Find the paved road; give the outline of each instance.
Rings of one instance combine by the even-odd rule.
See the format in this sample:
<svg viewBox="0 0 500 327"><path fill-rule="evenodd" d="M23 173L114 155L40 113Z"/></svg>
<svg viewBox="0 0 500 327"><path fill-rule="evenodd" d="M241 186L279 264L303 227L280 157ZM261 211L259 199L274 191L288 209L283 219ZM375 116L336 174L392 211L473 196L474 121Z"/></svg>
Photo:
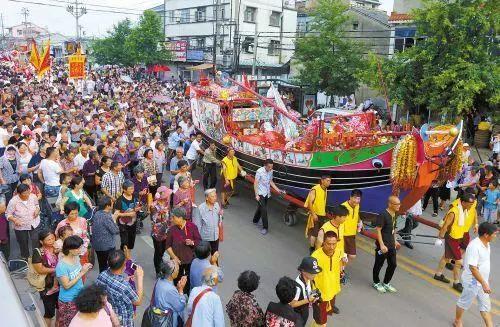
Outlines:
<svg viewBox="0 0 500 327"><path fill-rule="evenodd" d="M403 326L407 327L436 326L451 326L457 294L448 286L432 279L433 270L443 250L432 246L420 245L413 251L403 248L398 255L398 267L392 283L400 290L397 294L378 294L371 286L371 272L373 261L373 241L364 237L359 237L359 256L348 269L350 276L350 283L343 288L337 302L341 311L340 315L333 317L327 326ZM269 301L277 301L274 288L279 278L286 275L295 278L300 259L309 252L304 237L304 219L300 219L299 223L293 227L286 227L281 220L286 204L275 198L270 203L270 230L268 235L262 236L250 221L256 206L247 183L238 183L239 195L231 200L231 205L225 212L225 231L226 239L221 246L221 259L225 275L225 279L218 290L225 304L237 287L236 282L239 273L247 269L255 270L261 277L261 285L255 294L264 311ZM153 247L148 233L149 227L138 238L134 252L134 256L138 263L145 268L145 284L146 292L145 303L148 303L154 281L154 269L152 263ZM492 247L492 287L494 291L493 302L495 326L500 326L500 295L500 269L500 247L497 241ZM465 316L464 326L481 326L480 316L475 304ZM421 225L417 231L424 233L435 233L434 229ZM139 307L138 323L146 305ZM201 201L203 192L197 191L197 202ZM94 280L96 276L95 269L90 276L90 280Z"/></svg>

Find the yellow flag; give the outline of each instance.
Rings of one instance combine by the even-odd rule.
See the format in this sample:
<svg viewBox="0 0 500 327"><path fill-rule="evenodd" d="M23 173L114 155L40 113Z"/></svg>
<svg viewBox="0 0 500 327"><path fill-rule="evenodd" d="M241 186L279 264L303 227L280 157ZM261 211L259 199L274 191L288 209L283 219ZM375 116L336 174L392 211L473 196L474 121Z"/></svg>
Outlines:
<svg viewBox="0 0 500 327"><path fill-rule="evenodd" d="M43 54L40 60L40 63L38 71L38 77L41 78L45 73L45 72L49 70L51 66L50 47L50 39L48 39Z"/></svg>
<svg viewBox="0 0 500 327"><path fill-rule="evenodd" d="M32 64L36 71L37 72L38 72L40 63L40 59L38 51L36 44L36 43L33 39L31 46L31 50L29 62Z"/></svg>

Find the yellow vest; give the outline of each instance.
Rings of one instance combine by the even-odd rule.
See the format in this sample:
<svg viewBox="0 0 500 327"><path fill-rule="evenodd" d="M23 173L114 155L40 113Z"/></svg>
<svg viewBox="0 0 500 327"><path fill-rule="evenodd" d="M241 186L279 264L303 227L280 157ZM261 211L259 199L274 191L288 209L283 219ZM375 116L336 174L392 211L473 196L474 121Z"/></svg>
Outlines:
<svg viewBox="0 0 500 327"><path fill-rule="evenodd" d="M359 220L359 205L356 205L353 209L348 202L349 201L346 201L340 205L343 205L349 212L348 216L344 223L343 222L344 228L345 236L355 236L357 233L357 227Z"/></svg>
<svg viewBox="0 0 500 327"><path fill-rule="evenodd" d="M325 233L328 231L332 231L336 233L338 238L337 247L336 247L340 252L342 257L344 254L344 224L341 224L338 228L334 226L331 222L332 221L329 221L324 224L321 228L324 232Z"/></svg>
<svg viewBox="0 0 500 327"><path fill-rule="evenodd" d="M475 200L471 207L468 211L463 228L464 229L464 233L469 231L470 229L473 225L475 221L476 216L477 200ZM451 204L452 207L457 207L459 202L460 202L460 199L455 199Z"/></svg>
<svg viewBox="0 0 500 327"><path fill-rule="evenodd" d="M322 272L316 275L314 279L315 286L321 291L323 301L329 301L333 299L333 297L339 293L341 289L340 283L340 279L341 255L337 244L334 254L330 257L325 254L322 248L317 249L312 253L312 257L316 258L318 262L318 265L322 268Z"/></svg>
<svg viewBox="0 0 500 327"><path fill-rule="evenodd" d="M321 216L325 216L326 214L327 191L325 190L318 184L310 189L315 191L315 197L314 202L312 205L312 210L316 215ZM305 202L307 204L309 204L309 194Z"/></svg>
<svg viewBox="0 0 500 327"><path fill-rule="evenodd" d="M458 225L459 217L459 210L458 206L452 206L448 212L447 216L450 212L454 214L454 219L449 232L449 236L454 239L460 239L463 237L464 233L464 226L460 226Z"/></svg>
<svg viewBox="0 0 500 327"><path fill-rule="evenodd" d="M225 169L225 178L228 180L232 180L236 178L238 173L238 167L239 165L236 157L233 157L233 159L229 159L227 156L222 159L222 164L224 165Z"/></svg>

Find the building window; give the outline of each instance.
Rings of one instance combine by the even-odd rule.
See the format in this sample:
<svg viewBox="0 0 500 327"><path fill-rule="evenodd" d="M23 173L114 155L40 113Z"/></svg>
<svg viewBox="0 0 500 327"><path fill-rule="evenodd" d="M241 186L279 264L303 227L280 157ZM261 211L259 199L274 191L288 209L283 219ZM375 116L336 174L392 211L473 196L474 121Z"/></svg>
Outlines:
<svg viewBox="0 0 500 327"><path fill-rule="evenodd" d="M272 56L276 56L279 55L280 41L276 40L271 40L268 47L268 55Z"/></svg>
<svg viewBox="0 0 500 327"><path fill-rule="evenodd" d="M173 10L169 11L167 11L168 22L171 23L175 23L175 11Z"/></svg>
<svg viewBox="0 0 500 327"><path fill-rule="evenodd" d="M180 19L180 23L189 23L190 21L190 13L189 9L182 9L181 12Z"/></svg>
<svg viewBox="0 0 500 327"><path fill-rule="evenodd" d="M281 14L280 12L272 11L271 15L270 16L270 20L269 24L270 26L274 26L278 27L280 26Z"/></svg>
<svg viewBox="0 0 500 327"><path fill-rule="evenodd" d="M206 45L205 38L203 37L199 37L201 38L196 38L196 45L195 45L198 51L199 50L204 50Z"/></svg>
<svg viewBox="0 0 500 327"><path fill-rule="evenodd" d="M246 7L244 15L244 21L246 22L255 23L256 17L256 13L257 9L253 7Z"/></svg>
<svg viewBox="0 0 500 327"><path fill-rule="evenodd" d="M355 31L359 30L359 24L358 22L354 22L352 25L352 29Z"/></svg>
<svg viewBox="0 0 500 327"><path fill-rule="evenodd" d="M242 43L242 46L243 52L248 53L253 53L254 51L254 37L245 37L245 38Z"/></svg>
<svg viewBox="0 0 500 327"><path fill-rule="evenodd" d="M219 5L219 9L218 18L220 20L224 20L225 16L225 9L223 5L221 5L220 7ZM213 19L215 20L217 17L217 6L214 6L213 9Z"/></svg>
<svg viewBox="0 0 500 327"><path fill-rule="evenodd" d="M198 22L202 22L206 21L206 7L198 7L196 10L196 21Z"/></svg>

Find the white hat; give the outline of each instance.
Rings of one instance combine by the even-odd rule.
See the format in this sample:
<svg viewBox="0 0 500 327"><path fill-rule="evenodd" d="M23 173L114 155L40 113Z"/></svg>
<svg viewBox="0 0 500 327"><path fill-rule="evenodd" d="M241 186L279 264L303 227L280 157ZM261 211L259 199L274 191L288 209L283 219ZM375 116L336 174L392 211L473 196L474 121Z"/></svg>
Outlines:
<svg viewBox="0 0 500 327"><path fill-rule="evenodd" d="M110 131L115 130L115 127L111 125L112 126L108 126L107 129L107 131Z"/></svg>
<svg viewBox="0 0 500 327"><path fill-rule="evenodd" d="M138 132L134 132L132 136L132 138L141 138L142 137L140 133Z"/></svg>

